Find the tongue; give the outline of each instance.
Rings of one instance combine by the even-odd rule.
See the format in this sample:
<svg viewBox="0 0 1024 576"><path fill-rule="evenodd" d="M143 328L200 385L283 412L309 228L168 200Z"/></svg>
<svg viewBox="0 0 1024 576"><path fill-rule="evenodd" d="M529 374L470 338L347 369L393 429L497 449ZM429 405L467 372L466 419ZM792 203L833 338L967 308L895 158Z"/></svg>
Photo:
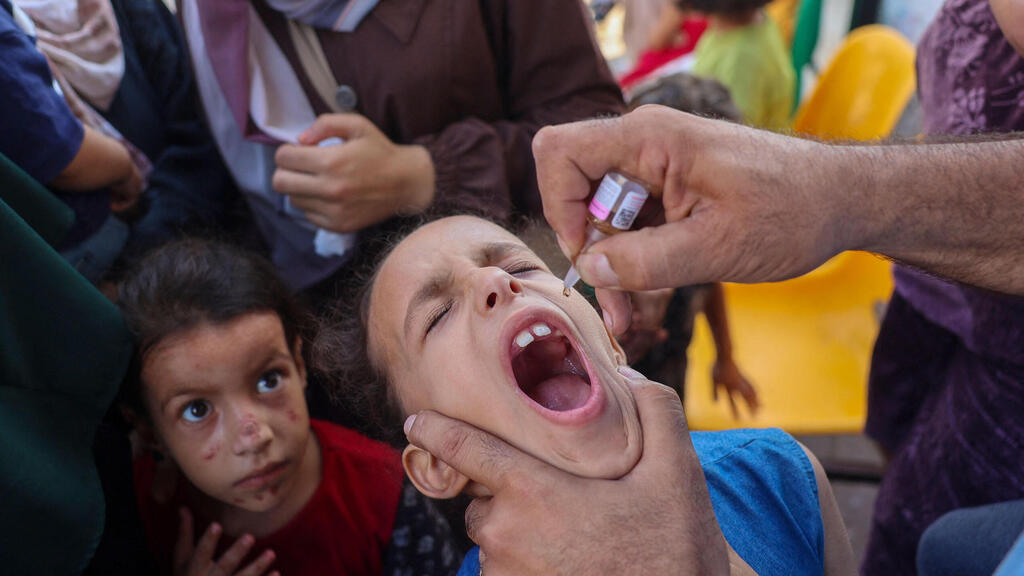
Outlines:
<svg viewBox="0 0 1024 576"><path fill-rule="evenodd" d="M590 386L584 379L575 374L567 373L554 376L535 384L528 395L537 403L552 411L566 411L578 408L585 404L590 395Z"/></svg>

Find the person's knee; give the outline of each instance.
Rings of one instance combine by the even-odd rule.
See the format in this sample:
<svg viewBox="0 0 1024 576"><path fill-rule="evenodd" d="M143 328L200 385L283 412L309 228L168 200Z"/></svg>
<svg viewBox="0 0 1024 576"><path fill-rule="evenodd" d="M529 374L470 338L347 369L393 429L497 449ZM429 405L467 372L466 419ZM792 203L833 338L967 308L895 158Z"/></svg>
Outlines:
<svg viewBox="0 0 1024 576"><path fill-rule="evenodd" d="M963 511L953 511L941 517L926 529L919 542L917 556L917 567L919 576L939 576L950 575L959 573L963 559L962 529L964 525L963 519L965 515Z"/></svg>
<svg viewBox="0 0 1024 576"><path fill-rule="evenodd" d="M988 576L993 572L1024 527L1024 501L1016 501L951 511L941 517L924 532L918 546L917 558L918 572L921 576L938 576L953 575L964 576L981 575Z"/></svg>

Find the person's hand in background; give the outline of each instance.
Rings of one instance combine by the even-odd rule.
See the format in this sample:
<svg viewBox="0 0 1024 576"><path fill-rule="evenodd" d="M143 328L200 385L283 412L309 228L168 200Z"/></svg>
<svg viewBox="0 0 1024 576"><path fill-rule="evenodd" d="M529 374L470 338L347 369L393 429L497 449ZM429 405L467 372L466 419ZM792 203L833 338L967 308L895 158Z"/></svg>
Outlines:
<svg viewBox="0 0 1024 576"><path fill-rule="evenodd" d="M371 122L359 114L327 114L319 117L309 129L300 136L298 145L286 144L280 146L275 155L277 167L271 185L278 192L289 196L292 205L304 211L310 222L321 228L340 233L356 232L397 215L411 215L425 211L433 201L435 181L434 163L425 147L414 145L396 145ZM335 146L316 146L327 138L340 138L345 142Z"/></svg>
<svg viewBox="0 0 1024 576"><path fill-rule="evenodd" d="M625 352L629 363L633 364L644 358L653 347L667 340L669 334L664 325L665 318L669 303L674 293L674 288L661 290L633 292L629 293L632 313L630 325L627 331L617 339Z"/></svg>

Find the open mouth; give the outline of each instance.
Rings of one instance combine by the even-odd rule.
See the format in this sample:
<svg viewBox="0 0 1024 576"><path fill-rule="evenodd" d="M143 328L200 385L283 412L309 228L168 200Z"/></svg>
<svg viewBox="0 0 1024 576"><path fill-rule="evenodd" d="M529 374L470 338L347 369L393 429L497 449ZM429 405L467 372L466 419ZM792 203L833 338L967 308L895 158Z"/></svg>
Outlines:
<svg viewBox="0 0 1024 576"><path fill-rule="evenodd" d="M557 412L565 412L582 408L591 397L593 392L590 379L583 360L571 341L560 331L543 322L535 322L518 333L514 339L511 362L516 383L529 398L546 409Z"/></svg>

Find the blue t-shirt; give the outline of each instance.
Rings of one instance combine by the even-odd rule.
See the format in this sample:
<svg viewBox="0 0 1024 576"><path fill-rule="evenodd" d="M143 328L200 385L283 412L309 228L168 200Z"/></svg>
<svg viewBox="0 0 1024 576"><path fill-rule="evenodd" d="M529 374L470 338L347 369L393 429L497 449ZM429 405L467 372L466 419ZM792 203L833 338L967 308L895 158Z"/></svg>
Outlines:
<svg viewBox="0 0 1024 576"><path fill-rule="evenodd" d="M824 572L824 532L818 500L818 490L813 468L805 453L792 437L778 429L752 429L721 432L694 432L691 436L708 484L712 506L725 537L734 550L761 576L821 576ZM457 576L478 576L480 569L477 548L473 548L465 559Z"/></svg>
<svg viewBox="0 0 1024 576"><path fill-rule="evenodd" d="M0 108L0 151L41 184L46 185L64 170L77 154L83 139L83 128L62 97L54 88L54 81L45 58L34 45L33 40L15 22L9 0L0 0L0 92L3 96L3 104Z"/></svg>

